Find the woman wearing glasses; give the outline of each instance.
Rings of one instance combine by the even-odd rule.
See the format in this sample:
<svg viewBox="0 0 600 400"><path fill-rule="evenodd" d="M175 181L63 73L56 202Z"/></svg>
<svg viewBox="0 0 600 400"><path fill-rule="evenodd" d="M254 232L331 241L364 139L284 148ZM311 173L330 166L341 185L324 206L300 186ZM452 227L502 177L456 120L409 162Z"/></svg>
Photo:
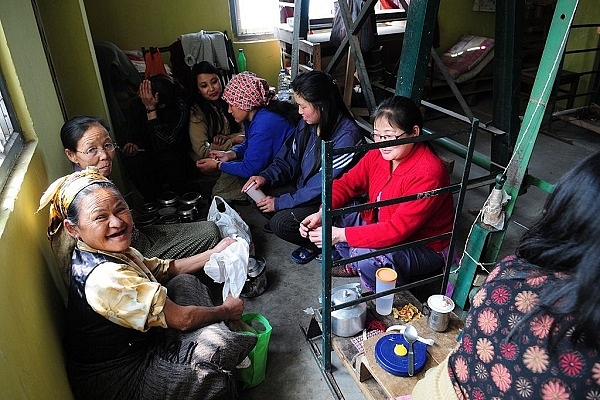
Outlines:
<svg viewBox="0 0 600 400"><path fill-rule="evenodd" d="M332 207L341 208L356 198L366 196L368 202L392 199L428 191L449 185L449 175L443 163L425 142L390 146L371 150L349 171L333 182ZM332 228L332 241L340 255L345 258L369 253L382 248L450 232L453 224L453 200L449 193L340 216ZM399 284L407 283L419 276L441 271L445 263L445 256L449 242L448 238L423 245L419 245L337 267L332 270L332 275L344 277L360 275L363 285L370 290L375 290L375 274L378 268L391 267L397 271ZM384 100L374 113L374 129L372 137L377 142L420 136L423 125L420 110L410 98L398 96ZM305 218L300 225L300 234L320 247L322 243L321 232L321 213L317 212Z"/></svg>
<svg viewBox="0 0 600 400"><path fill-rule="evenodd" d="M282 239L299 246L289 257L298 264L308 263L319 254L319 250L310 240L299 235L298 226L300 220L318 210L321 202L321 141L332 141L334 149L355 146L363 143L363 134L345 104L336 83L329 74L316 70L297 75L292 82L293 97L302 118L292 135L288 138L271 163L257 175L250 177L242 189L246 190L250 187L264 189L267 196L255 204L270 220L262 230L270 231ZM339 176L353 164L358 157L356 152L333 157L333 177Z"/></svg>
<svg viewBox="0 0 600 400"><path fill-rule="evenodd" d="M147 257L156 257L164 259L174 259L192 256L212 248L220 241L220 235L218 229L213 222L206 221L173 224L151 225L134 229L132 246L139 250ZM108 128L102 120L91 116L77 116L66 122L61 129L60 135L66 156L72 163L75 170L81 170L91 166L97 167L103 176L110 177L113 161L117 148L108 132ZM61 272L67 273L70 263L70 255L74 245L73 241L68 240L68 235L54 235L51 244L60 264Z"/></svg>

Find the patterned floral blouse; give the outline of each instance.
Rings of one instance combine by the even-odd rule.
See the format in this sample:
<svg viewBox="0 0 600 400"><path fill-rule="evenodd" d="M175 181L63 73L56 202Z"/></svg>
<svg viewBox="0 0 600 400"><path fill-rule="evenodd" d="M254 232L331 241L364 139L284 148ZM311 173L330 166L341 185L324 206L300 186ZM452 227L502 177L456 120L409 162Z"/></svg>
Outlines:
<svg viewBox="0 0 600 400"><path fill-rule="evenodd" d="M82 241L78 241L77 245L81 250L106 254L124 261L121 263L106 262L99 265L89 274L85 286L85 292L89 305L99 314L111 321L122 326L145 332L151 328L157 326L167 328L166 321L163 310L167 295L167 289L159 283L168 281L168 269L172 259L145 258L135 249L131 247L121 253L102 252L91 248Z"/></svg>
<svg viewBox="0 0 600 400"><path fill-rule="evenodd" d="M488 399L555 399L600 399L600 350L585 347L581 342L574 346L570 341L569 333L560 341L556 352L550 353L548 344L549 330L554 318L547 315L537 315L512 336L510 341L505 340L508 334L521 318L537 305L539 293L546 282L568 279L565 274L542 275L543 271L533 269L524 276L516 277L516 271L528 266L524 260L512 256L503 260L488 276L485 283L473 298L472 307L466 320L461 342L449 359L448 367L451 380L459 399L483 400Z"/></svg>

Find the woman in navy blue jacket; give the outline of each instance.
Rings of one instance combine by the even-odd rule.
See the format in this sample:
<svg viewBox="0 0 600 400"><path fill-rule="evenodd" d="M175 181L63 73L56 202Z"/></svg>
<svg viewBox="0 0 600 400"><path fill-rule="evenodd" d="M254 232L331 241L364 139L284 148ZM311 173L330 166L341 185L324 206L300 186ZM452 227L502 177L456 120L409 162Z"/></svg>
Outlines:
<svg viewBox="0 0 600 400"><path fill-rule="evenodd" d="M234 189L241 197L246 198L240 189L247 178L260 172L270 164L286 139L291 136L300 118L297 111L297 107L289 103L276 100L266 81L251 72L243 72L233 77L225 87L222 97L229 106L228 110L236 122L244 124L245 140L226 151L218 150L211 150L209 158L200 159L195 164L203 173L220 170L222 174L213 189L212 194L224 197L231 197L233 201L239 198L231 195ZM241 182L237 178L244 178Z"/></svg>
<svg viewBox="0 0 600 400"><path fill-rule="evenodd" d="M257 202L257 206L266 216L271 218L264 230L274 232L278 237L300 246L290 254L293 261L303 264L315 258L320 251L313 243L299 234L299 221L318 210L321 203L321 140L333 141L334 148L350 147L363 143L364 136L344 103L338 88L332 78L326 73L319 71L311 71L297 76L292 83L293 95L302 117L293 135L285 143L271 164L257 175L250 177L242 189L245 190L251 185L257 188L262 188L268 196ZM333 162L333 178L338 176L354 163L357 153L335 155Z"/></svg>

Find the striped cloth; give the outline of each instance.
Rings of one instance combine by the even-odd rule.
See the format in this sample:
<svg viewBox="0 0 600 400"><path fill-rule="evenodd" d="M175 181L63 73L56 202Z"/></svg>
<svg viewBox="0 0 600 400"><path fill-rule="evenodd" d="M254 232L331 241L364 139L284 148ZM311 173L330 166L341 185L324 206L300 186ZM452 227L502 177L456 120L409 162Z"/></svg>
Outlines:
<svg viewBox="0 0 600 400"><path fill-rule="evenodd" d="M143 255L148 258L155 257L163 259L177 259L191 256L213 248L221 239L217 226L212 221L201 221L197 222L170 224L157 224L140 227L137 236L133 238L131 246L138 250Z"/></svg>
<svg viewBox="0 0 600 400"><path fill-rule="evenodd" d="M125 399L163 400L176 399L231 399L237 397L237 388L234 374L235 368L250 352L256 344L257 337L232 331L221 321L199 329L184 332L173 329L152 328L147 334L146 348L129 357L96 364L77 364L72 361L68 361L68 372L72 390L76 399L94 400ZM180 305L189 305L212 306L209 294L205 286L192 275L183 274L175 277L166 284L170 299Z"/></svg>

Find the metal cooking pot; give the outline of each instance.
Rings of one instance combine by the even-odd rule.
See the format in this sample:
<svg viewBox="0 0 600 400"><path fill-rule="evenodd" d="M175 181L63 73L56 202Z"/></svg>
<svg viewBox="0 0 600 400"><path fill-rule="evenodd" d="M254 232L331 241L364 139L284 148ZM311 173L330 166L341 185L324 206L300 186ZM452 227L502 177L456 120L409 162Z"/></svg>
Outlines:
<svg viewBox="0 0 600 400"><path fill-rule="evenodd" d="M258 256L250 256L248 264L248 275L240 296L248 298L260 296L265 291L267 286L266 265L265 258Z"/></svg>
<svg viewBox="0 0 600 400"><path fill-rule="evenodd" d="M168 215L163 215L159 217L158 222L161 224L174 224L179 222L179 216L176 214L166 214Z"/></svg>
<svg viewBox="0 0 600 400"><path fill-rule="evenodd" d="M187 192L182 195L180 199L180 203L183 204L190 205L194 205L198 207L198 208L202 206L203 199L202 198L201 194L197 192Z"/></svg>
<svg viewBox="0 0 600 400"><path fill-rule="evenodd" d="M365 326L367 313L367 306L364 302L356 305L343 308L332 312L331 315L332 333L341 337L350 337L355 335L363 330ZM332 305L337 305L358 299L361 295L360 283L342 285L332 289Z"/></svg>
<svg viewBox="0 0 600 400"><path fill-rule="evenodd" d="M184 204L180 206L179 206L177 210L177 213L180 217L181 222L191 222L195 221L199 219L198 212L195 205L189 204Z"/></svg>
<svg viewBox="0 0 600 400"><path fill-rule="evenodd" d="M148 202L143 205L141 210L143 214L155 214L158 212L159 208L159 207L158 203L154 202Z"/></svg>
<svg viewBox="0 0 600 400"><path fill-rule="evenodd" d="M453 310L455 305L452 299L444 295L438 294L428 297L427 306L423 310L425 315L428 315L428 327L437 332L444 332L448 327L450 320L450 314Z"/></svg>
<svg viewBox="0 0 600 400"><path fill-rule="evenodd" d="M166 191L161 194L157 199L157 201L161 207L176 207L179 201L179 198L178 194L172 191Z"/></svg>

